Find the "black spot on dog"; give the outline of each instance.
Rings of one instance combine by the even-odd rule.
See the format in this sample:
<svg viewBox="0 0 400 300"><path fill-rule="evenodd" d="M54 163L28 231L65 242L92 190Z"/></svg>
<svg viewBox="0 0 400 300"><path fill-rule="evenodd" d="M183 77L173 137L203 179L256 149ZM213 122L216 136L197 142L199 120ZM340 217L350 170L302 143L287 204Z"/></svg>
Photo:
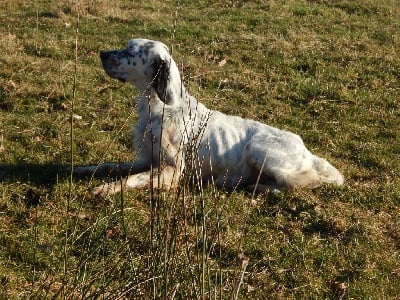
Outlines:
<svg viewBox="0 0 400 300"><path fill-rule="evenodd" d="M147 42L144 46L144 54L147 56L149 53L150 49L154 47L154 43L152 42Z"/></svg>

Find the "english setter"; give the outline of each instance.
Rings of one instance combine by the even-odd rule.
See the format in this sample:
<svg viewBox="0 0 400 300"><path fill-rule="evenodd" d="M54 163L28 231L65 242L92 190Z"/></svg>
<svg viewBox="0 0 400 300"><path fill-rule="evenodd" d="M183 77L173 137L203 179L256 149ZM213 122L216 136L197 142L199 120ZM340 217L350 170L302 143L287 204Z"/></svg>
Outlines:
<svg viewBox="0 0 400 300"><path fill-rule="evenodd" d="M211 182L217 186L228 189L243 188L260 192L272 188L290 188L298 186L314 188L324 183L342 185L344 180L342 174L324 159L314 155L306 148L302 140L298 135L266 125L256 121L228 115L207 108L188 93L184 86L177 66L166 45L160 42L144 39L134 39L129 41L125 49L100 52L100 56L104 70L108 75L121 81L130 83L138 89L138 95L136 99L138 118L134 135L134 146L138 156L133 163L120 165L108 163L98 166L76 167L76 174L96 172L121 168L130 175L121 180L110 183L106 183L92 189L92 194L99 195L148 187L152 183L160 188L168 189L177 187L186 169L191 168L194 175L198 180Z"/></svg>

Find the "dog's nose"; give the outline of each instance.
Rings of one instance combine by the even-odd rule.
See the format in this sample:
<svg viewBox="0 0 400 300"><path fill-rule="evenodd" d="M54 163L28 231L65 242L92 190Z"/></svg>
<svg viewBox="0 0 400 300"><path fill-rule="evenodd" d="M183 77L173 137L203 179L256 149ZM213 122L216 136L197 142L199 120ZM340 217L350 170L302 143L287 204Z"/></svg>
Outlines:
<svg viewBox="0 0 400 300"><path fill-rule="evenodd" d="M110 56L111 56L110 51L102 51L101 50L100 55L101 60L108 60Z"/></svg>

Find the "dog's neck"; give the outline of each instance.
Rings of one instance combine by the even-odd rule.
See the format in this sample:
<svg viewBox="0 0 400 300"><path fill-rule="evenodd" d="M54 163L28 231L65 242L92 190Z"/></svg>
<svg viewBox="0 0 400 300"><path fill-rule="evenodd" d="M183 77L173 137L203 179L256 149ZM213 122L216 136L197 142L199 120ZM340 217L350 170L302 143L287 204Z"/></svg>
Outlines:
<svg viewBox="0 0 400 300"><path fill-rule="evenodd" d="M187 107L189 102L189 97L183 84L179 90L176 86L172 92L173 98L169 104L165 104L159 97L156 91L151 87L140 91L136 99L137 110L139 114L139 117L147 117L151 115L160 115L166 107L169 108ZM188 99L186 102L184 99Z"/></svg>
<svg viewBox="0 0 400 300"><path fill-rule="evenodd" d="M133 83L137 89L139 93L136 99L138 111L141 112L146 112L146 116L150 113L158 113L164 109L165 107L176 108L184 106L188 106L190 97L187 93L186 89L181 79L178 67L172 58L170 62L169 72L165 79L166 81L164 90L166 95L160 95L160 93L154 86L154 81L158 80L153 78L153 82L142 84ZM164 102L160 97L166 97Z"/></svg>

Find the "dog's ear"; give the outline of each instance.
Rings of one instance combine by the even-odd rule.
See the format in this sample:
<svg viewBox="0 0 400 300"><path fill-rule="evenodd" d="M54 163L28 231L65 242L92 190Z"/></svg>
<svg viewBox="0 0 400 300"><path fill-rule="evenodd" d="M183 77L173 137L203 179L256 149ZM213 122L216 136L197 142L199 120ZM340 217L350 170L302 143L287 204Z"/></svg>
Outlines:
<svg viewBox="0 0 400 300"><path fill-rule="evenodd" d="M152 85L158 96L164 103L168 104L172 101L172 97L170 89L170 58L164 59L160 57L157 57L153 64L154 76Z"/></svg>

